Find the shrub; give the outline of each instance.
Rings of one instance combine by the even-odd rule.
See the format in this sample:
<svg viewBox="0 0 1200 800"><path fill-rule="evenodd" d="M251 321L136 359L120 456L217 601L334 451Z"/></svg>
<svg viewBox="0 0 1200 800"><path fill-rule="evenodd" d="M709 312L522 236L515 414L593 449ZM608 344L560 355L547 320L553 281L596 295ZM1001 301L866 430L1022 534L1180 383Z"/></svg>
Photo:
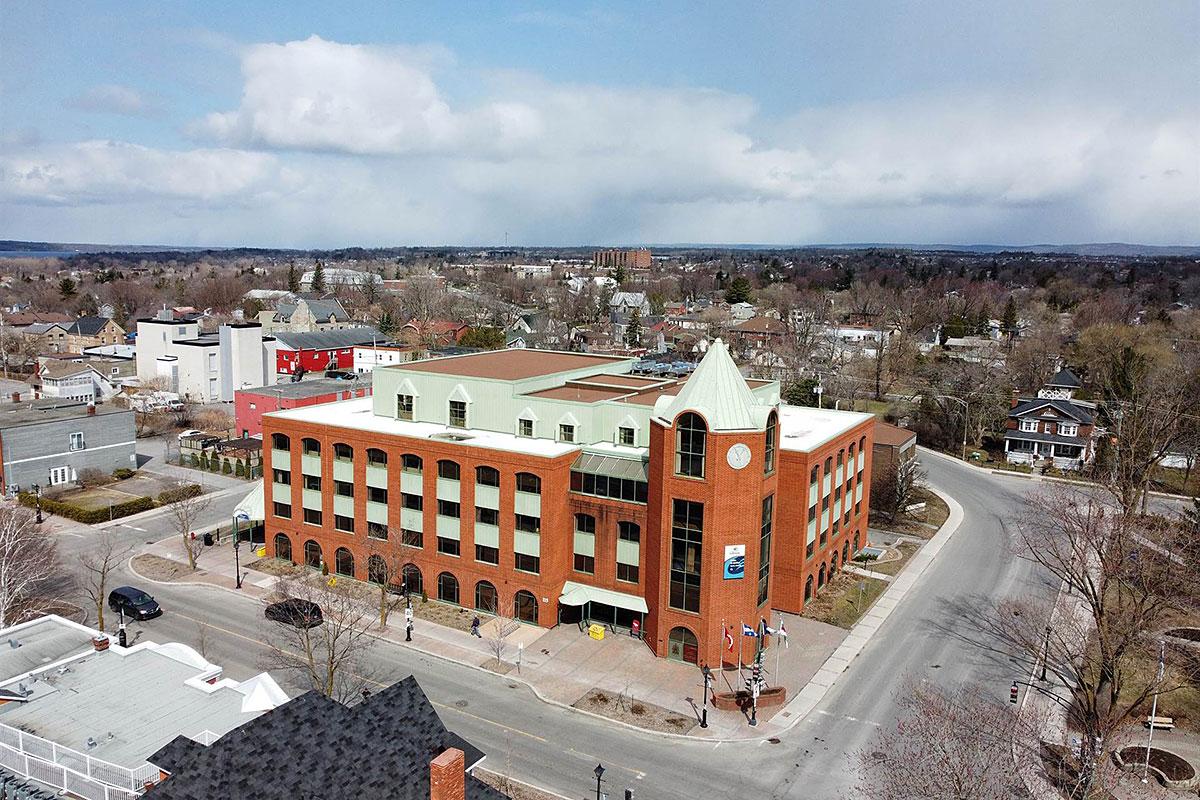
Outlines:
<svg viewBox="0 0 1200 800"><path fill-rule="evenodd" d="M87 488L103 485L110 482L111 478L100 470L96 468L89 467L79 470L77 476L77 481L82 487Z"/></svg>
<svg viewBox="0 0 1200 800"><path fill-rule="evenodd" d="M198 484L187 484L182 486L163 490L157 497L158 504L165 505L184 499L197 496L203 493L203 487Z"/></svg>
<svg viewBox="0 0 1200 800"><path fill-rule="evenodd" d="M422 603L428 603L428 595L426 591L422 587L421 595L421 599Z"/></svg>
<svg viewBox="0 0 1200 800"><path fill-rule="evenodd" d="M597 692L594 696L594 702L601 705L606 705L609 701L608 695L602 692Z"/></svg>
<svg viewBox="0 0 1200 800"><path fill-rule="evenodd" d="M203 452L201 452L198 457L198 465L200 469L208 470L209 466L209 462L207 454ZM193 456L193 458L197 458L197 456Z"/></svg>
<svg viewBox="0 0 1200 800"><path fill-rule="evenodd" d="M246 472L245 467L243 461L238 460L235 465L234 473L236 477L246 477Z"/></svg>
<svg viewBox="0 0 1200 800"><path fill-rule="evenodd" d="M642 703L636 702L631 705L631 713L636 716L642 716L646 714L647 710L645 706Z"/></svg>
<svg viewBox="0 0 1200 800"><path fill-rule="evenodd" d="M201 468L200 458L195 454L190 454L188 457L190 465L194 468Z"/></svg>
<svg viewBox="0 0 1200 800"><path fill-rule="evenodd" d="M211 472L215 473L219 471L221 461L218 457L214 456L209 462L209 468Z"/></svg>
<svg viewBox="0 0 1200 800"><path fill-rule="evenodd" d="M107 507L94 509L85 508L66 502L43 496L41 503L43 511L86 524L95 524L122 517L148 510L156 506L152 497L139 497ZM37 497L32 493L21 492L19 496L20 505L32 508L37 506Z"/></svg>
<svg viewBox="0 0 1200 800"><path fill-rule="evenodd" d="M221 470L222 474L228 475L232 473L232 468L228 460L222 460Z"/></svg>
<svg viewBox="0 0 1200 800"><path fill-rule="evenodd" d="M135 474L134 470L127 468L117 468L112 472L113 477L118 480L125 480L131 477Z"/></svg>

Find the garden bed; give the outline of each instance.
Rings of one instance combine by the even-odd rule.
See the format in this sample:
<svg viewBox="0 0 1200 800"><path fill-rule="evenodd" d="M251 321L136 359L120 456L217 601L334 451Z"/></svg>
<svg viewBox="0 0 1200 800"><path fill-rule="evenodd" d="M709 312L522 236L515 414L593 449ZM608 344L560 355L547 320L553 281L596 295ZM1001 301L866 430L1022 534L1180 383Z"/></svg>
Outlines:
<svg viewBox="0 0 1200 800"><path fill-rule="evenodd" d="M902 570L909 560L919 549L919 545L911 542L902 542L893 548L889 548L889 554L899 554L882 560L866 561L860 562L856 560L851 562L855 566L875 572L895 576Z"/></svg>
<svg viewBox="0 0 1200 800"><path fill-rule="evenodd" d="M812 598L806 602L802 616L844 628L849 630L866 612L874 601L888 586L887 582L880 580L847 573L839 572ZM859 583L864 585L860 596Z"/></svg>
<svg viewBox="0 0 1200 800"><path fill-rule="evenodd" d="M171 582L184 577L195 575L201 571L193 571L184 563L152 554L142 554L134 557L132 561L132 567L139 574L151 580Z"/></svg>
<svg viewBox="0 0 1200 800"><path fill-rule="evenodd" d="M576 708L651 730L670 733L685 734L698 724L696 719L647 702L597 689L592 689L572 705Z"/></svg>

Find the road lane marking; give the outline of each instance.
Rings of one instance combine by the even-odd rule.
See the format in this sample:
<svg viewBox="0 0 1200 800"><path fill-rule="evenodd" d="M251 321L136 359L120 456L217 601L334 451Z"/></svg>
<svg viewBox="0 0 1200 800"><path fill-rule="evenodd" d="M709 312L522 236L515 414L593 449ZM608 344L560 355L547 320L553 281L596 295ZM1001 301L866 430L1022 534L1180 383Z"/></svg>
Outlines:
<svg viewBox="0 0 1200 800"><path fill-rule="evenodd" d="M618 763L607 761L608 766L622 769L634 775L639 779L645 776L646 772L633 768L624 766ZM580 756L585 760L589 762L594 760L600 763L603 759L599 757L576 749L572 747L567 750L568 753Z"/></svg>

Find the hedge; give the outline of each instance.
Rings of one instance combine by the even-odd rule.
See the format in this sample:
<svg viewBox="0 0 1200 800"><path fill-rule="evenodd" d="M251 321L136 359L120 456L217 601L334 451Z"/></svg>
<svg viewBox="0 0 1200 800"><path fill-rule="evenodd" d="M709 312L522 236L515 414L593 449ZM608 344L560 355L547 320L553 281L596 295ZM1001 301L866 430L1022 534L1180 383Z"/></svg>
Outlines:
<svg viewBox="0 0 1200 800"><path fill-rule="evenodd" d="M44 511L86 524L95 524L152 509L157 505L152 497L139 497L107 507L90 509L54 499L42 498L41 506ZM36 495L28 492L21 492L18 497L21 505L34 509L38 502Z"/></svg>
<svg viewBox="0 0 1200 800"><path fill-rule="evenodd" d="M185 499L197 496L203 493L203 488L198 484L186 484L179 487L163 490L157 497L157 501L159 505L165 505Z"/></svg>

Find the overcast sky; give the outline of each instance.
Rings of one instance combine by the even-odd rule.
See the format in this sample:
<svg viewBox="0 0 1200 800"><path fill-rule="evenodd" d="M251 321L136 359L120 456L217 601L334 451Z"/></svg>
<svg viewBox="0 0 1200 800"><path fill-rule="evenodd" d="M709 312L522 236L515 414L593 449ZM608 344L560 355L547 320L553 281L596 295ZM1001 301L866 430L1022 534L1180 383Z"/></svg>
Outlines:
<svg viewBox="0 0 1200 800"><path fill-rule="evenodd" d="M1030 244L1117 241L1159 244L1200 244L1200 2L1049 0L819 2L493 3L12 2L0 0L0 238L90 242L282 246L434 244L568 244L909 242Z"/></svg>

